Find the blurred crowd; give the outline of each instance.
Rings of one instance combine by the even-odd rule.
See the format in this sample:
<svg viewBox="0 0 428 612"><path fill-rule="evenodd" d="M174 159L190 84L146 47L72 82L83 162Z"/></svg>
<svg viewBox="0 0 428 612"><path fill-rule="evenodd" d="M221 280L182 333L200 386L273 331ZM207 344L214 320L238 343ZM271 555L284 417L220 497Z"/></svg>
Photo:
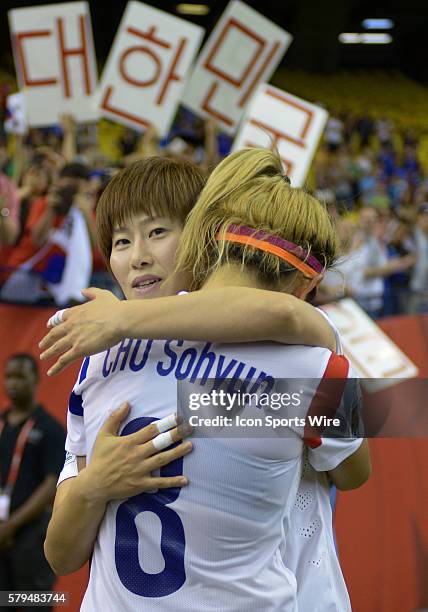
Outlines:
<svg viewBox="0 0 428 612"><path fill-rule="evenodd" d="M321 302L352 296L373 318L396 315L428 312L428 175L419 158L419 139L417 134L409 130L399 130L395 124L385 116L373 119L368 112L358 117L348 114L329 118L324 136L324 142L314 162L313 178L317 196L326 203L337 220L342 247L342 256L333 270L327 272L319 297Z"/></svg>
<svg viewBox="0 0 428 612"><path fill-rule="evenodd" d="M141 135L129 129L121 129L112 148L116 153L107 155L100 145L96 125L78 126L71 116L64 115L59 126L42 129L30 129L26 135L7 135L0 124L0 300L12 302L71 304L81 300L80 289L88 285L117 290L96 248L95 223L97 201L105 186L116 171L144 155L161 155L186 157L198 164L207 175L230 149L232 141L209 122L204 122L182 109L168 138L161 141L151 129ZM374 118L367 109L360 117L349 114L331 115L308 179L308 187L325 203L336 218L342 243L342 255L335 268L326 274L317 298L321 304L348 296L354 298L373 318L398 314L428 312L428 174L420 160L418 134L414 131L400 129L386 116Z"/></svg>

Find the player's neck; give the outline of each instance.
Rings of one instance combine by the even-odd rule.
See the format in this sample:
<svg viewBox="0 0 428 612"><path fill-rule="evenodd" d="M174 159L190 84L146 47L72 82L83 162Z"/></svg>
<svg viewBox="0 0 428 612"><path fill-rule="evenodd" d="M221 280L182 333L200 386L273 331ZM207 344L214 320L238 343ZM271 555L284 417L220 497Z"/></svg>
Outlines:
<svg viewBox="0 0 428 612"><path fill-rule="evenodd" d="M228 286L256 288L265 289L257 278L256 272L241 268L241 266L234 264L227 264L212 273L201 288L201 290L211 289L215 289Z"/></svg>

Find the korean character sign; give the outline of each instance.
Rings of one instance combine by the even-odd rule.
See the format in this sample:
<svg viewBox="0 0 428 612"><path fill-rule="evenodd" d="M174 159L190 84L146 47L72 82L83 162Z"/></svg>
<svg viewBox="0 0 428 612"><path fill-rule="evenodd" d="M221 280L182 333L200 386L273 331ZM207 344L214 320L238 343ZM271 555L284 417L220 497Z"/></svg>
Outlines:
<svg viewBox="0 0 428 612"><path fill-rule="evenodd" d="M99 100L101 115L141 131L153 125L161 136L165 135L168 131L181 98L188 71L201 43L204 30L200 27L139 2L131 1L127 6L100 82Z"/></svg>
<svg viewBox="0 0 428 612"><path fill-rule="evenodd" d="M201 116L214 119L223 130L232 135L236 132L238 124L243 115L247 104L259 84L268 80L277 66L292 41L291 35L240 1L233 0L227 7L199 56L182 103Z"/></svg>
<svg viewBox="0 0 428 612"><path fill-rule="evenodd" d="M269 85L260 86L248 108L233 145L233 151L252 146L265 147L270 149L277 148L283 162L285 172L289 177L292 185L298 187L303 185L320 138L324 130L328 115L326 110Z"/></svg>
<svg viewBox="0 0 428 612"><path fill-rule="evenodd" d="M94 96L97 80L96 64L88 2L71 2L16 9L9 11L9 21L16 69L20 88L24 94L29 125L34 127L50 125L58 122L59 116L63 113L71 113L80 122L95 121L97 117Z"/></svg>

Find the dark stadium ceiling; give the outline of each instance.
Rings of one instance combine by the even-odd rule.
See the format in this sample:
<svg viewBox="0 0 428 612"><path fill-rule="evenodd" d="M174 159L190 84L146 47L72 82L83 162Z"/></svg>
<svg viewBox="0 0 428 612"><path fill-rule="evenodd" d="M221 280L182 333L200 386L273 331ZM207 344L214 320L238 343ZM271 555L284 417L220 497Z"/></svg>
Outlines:
<svg viewBox="0 0 428 612"><path fill-rule="evenodd" d="M328 0L324 2L317 0L247 0L247 3L292 33L294 41L284 60L285 66L327 73L342 69L395 69L428 84L428 2L424 0L380 0L373 2L366 0ZM101 64L106 57L127 0L90 0L96 47ZM390 18L395 25L389 32L393 38L393 43L382 45L344 45L337 40L341 32L363 33L362 21L367 18ZM209 33L228 2L221 0L186 0L194 4L205 4L209 9L208 14L199 16L189 15L185 17L205 27ZM7 20L0 19L0 54L2 67L12 69ZM2 1L1 6L2 17L8 9L34 5L50 4L44 0ZM147 4L178 15L176 8L180 1L163 0L147 0Z"/></svg>

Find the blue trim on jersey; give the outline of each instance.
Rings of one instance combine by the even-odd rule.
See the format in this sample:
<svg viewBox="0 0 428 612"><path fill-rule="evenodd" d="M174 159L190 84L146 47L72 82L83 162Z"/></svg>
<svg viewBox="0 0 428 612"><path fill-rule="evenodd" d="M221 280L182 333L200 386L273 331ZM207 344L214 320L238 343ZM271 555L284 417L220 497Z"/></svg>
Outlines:
<svg viewBox="0 0 428 612"><path fill-rule="evenodd" d="M83 362L79 378L79 384L83 382L82 381L86 379L87 375L87 371L89 366L90 358L91 357L86 357Z"/></svg>
<svg viewBox="0 0 428 612"><path fill-rule="evenodd" d="M70 412L70 413L75 414L74 415L83 417L83 397L72 392L70 396L68 408Z"/></svg>

